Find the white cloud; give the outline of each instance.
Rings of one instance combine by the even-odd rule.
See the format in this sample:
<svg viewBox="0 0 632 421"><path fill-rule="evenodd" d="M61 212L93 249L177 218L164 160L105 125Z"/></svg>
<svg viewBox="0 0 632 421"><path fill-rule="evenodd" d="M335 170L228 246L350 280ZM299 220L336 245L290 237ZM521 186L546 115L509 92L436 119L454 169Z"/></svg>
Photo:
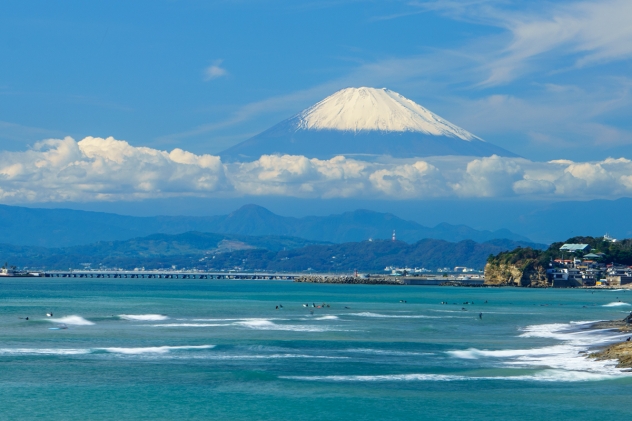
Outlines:
<svg viewBox="0 0 632 421"><path fill-rule="evenodd" d="M39 142L31 149L25 152L0 152L0 200L5 202L28 201L76 201L137 199L217 192L226 189L224 169L219 158L207 155L198 156L177 149L169 153L150 148L130 146L126 141L88 137L79 142L68 137Z"/></svg>
<svg viewBox="0 0 632 421"><path fill-rule="evenodd" d="M590 162L577 162L566 160L535 162L520 158L430 157L422 159L393 159L381 162L368 162L339 156L328 160L288 155L265 155L253 162L223 164L218 156L199 155L177 148L170 152L144 147L137 147L116 139L87 137L78 142L68 137L63 139L50 139L39 142L31 149L21 152L0 152L0 202L11 203L65 201L137 200L151 198L191 196L213 197L274 195L313 198L356 197L382 199L421 199L443 197L475 198L480 197L571 199L611 198L632 195L632 160L621 158Z"/></svg>
<svg viewBox="0 0 632 421"><path fill-rule="evenodd" d="M208 81L222 77L228 75L227 70L221 66L223 60L216 60L209 66L204 70L204 81Z"/></svg>
<svg viewBox="0 0 632 421"><path fill-rule="evenodd" d="M488 60L481 66L488 70L488 77L482 84L494 85L507 83L525 74L537 71L543 67L559 66L561 57L570 60L570 65L565 64L561 67L571 67L576 68L632 58L632 28L629 24L629 17L632 13L632 3L628 0L606 0L528 3L517 9L513 3L492 0L467 2L447 1L432 1L412 3L415 7L442 12L454 18L461 19L488 26L494 26L507 30L511 38L505 44L488 55Z"/></svg>
<svg viewBox="0 0 632 421"><path fill-rule="evenodd" d="M399 165L389 168L378 169L370 174L369 179L373 187L382 193L401 198L416 198L437 197L446 195L447 191L447 186L444 178L436 167L424 161L418 161L413 164L407 164Z"/></svg>

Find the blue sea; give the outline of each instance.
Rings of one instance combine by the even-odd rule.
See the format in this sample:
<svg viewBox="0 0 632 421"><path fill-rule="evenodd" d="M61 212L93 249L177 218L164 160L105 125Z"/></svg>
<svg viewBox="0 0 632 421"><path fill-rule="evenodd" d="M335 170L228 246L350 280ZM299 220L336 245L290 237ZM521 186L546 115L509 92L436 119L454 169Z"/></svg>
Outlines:
<svg viewBox="0 0 632 421"><path fill-rule="evenodd" d="M302 284L282 281L134 280L58 280L54 279L0 279L0 418L8 420L278 420L608 420L632 416L632 374L616 369L613 361L594 361L585 357L587 350L626 338L619 333L586 329L590 321L624 318L632 309L632 292L619 290L538 290L511 288L478 288Z"/></svg>

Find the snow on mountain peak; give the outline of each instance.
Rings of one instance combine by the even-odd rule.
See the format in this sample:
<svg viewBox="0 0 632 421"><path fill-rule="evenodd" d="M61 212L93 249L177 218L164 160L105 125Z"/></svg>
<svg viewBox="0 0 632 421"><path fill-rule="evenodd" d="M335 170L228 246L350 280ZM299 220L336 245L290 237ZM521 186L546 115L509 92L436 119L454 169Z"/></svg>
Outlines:
<svg viewBox="0 0 632 421"><path fill-rule="evenodd" d="M381 89L365 87L343 89L328 97L297 115L299 129L317 130L364 131L402 132L419 132L430 135L455 137L468 141L479 138L459 127L447 121L423 107L395 92L385 88Z"/></svg>

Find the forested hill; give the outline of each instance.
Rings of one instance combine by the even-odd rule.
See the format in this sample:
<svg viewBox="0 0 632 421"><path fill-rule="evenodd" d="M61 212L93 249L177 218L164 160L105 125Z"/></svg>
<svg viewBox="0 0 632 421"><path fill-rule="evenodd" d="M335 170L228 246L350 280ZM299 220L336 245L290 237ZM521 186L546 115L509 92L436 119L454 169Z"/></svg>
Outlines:
<svg viewBox="0 0 632 421"><path fill-rule="evenodd" d="M563 242L557 242L553 243L546 249L519 248L509 251L505 251L489 258L488 262L494 264L512 264L519 265L523 262L530 261L544 267L552 260L561 258L568 259L575 257L581 258L586 254L597 254L602 257L592 259L602 263L614 263L626 265L632 265L632 239L626 239L613 242L604 240L603 237L578 236L569 239ZM590 251L572 253L559 251L564 243L569 244L588 244L590 247Z"/></svg>
<svg viewBox="0 0 632 421"><path fill-rule="evenodd" d="M271 236L257 237L192 232L178 235L157 234L125 241L98 242L90 245L58 248L0 245L0 254L2 261L20 267L51 269L81 268L87 263L93 268L105 267L130 269L139 268L153 269L177 267L190 269L211 270L232 269L238 267L247 270L292 271L351 271L355 269L366 271L381 271L386 266L441 268L445 267L464 266L482 269L488 256L519 247L535 246L534 244L507 240L496 240L480 243L469 240L454 243L441 240L426 239L410 244L400 241L380 240L334 244L325 244L293 237L279 237Z"/></svg>

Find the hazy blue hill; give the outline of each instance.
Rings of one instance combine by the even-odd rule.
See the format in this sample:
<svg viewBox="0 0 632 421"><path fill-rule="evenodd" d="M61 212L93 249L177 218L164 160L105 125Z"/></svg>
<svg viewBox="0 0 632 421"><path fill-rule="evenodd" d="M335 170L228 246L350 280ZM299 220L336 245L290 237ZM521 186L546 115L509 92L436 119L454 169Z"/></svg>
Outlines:
<svg viewBox="0 0 632 421"><path fill-rule="evenodd" d="M286 217L275 214L264 208L256 205L246 205L227 215L200 217L175 216L135 217L109 213L81 211L64 209L42 209L0 205L0 228L3 234L2 241L9 244L60 247L93 243L99 241L114 241L146 236L152 234L177 234L193 231L254 236L269 235L297 237L315 241L340 242L360 241L370 239L390 239L395 229L398 238L407 242L415 242L424 238L433 238L455 241L468 239L480 242L501 238L519 241L530 241L529 239L506 230L494 231L481 231L462 225L441 224L433 228L423 226L415 222L405 220L391 214L362 210L324 216L312 216L300 218Z"/></svg>
<svg viewBox="0 0 632 421"><path fill-rule="evenodd" d="M68 247L61 249L65 254L83 254L87 256L128 256L132 255L145 256L162 256L196 254L203 254L209 252L215 252L230 251L236 249L257 248L275 251L304 247L310 245L317 244L318 242L293 237L275 236L251 236L193 232L188 232L175 235L161 234L155 234L144 237L121 241L98 242L93 244Z"/></svg>
<svg viewBox="0 0 632 421"><path fill-rule="evenodd" d="M0 258L11 265L55 269L79 268L84 263L90 263L96 266L101 265L132 268L139 266L156 267L171 267L173 260L179 264L183 256L194 256L196 261L205 256L232 252L236 250L259 249L274 252L317 244L318 242L293 237L275 236L264 236L252 237L248 236L193 232L174 235L164 234L154 234L149 236L120 241L102 241L87 245L52 248L4 244L0 244Z"/></svg>
<svg viewBox="0 0 632 421"><path fill-rule="evenodd" d="M295 218L279 216L260 206L254 205L246 205L233 212L225 216L218 217L216 221L209 226L209 230L215 232L239 234L254 236L257 235L296 235L299 220ZM298 235L299 237L316 239L314 237Z"/></svg>
<svg viewBox="0 0 632 421"><path fill-rule="evenodd" d="M106 241L127 239L157 233L168 233L173 234L196 230L206 231L206 227L212 227L216 217L195 218L189 217L137 217L121 215L110 213L81 211L66 209L45 209L0 205L0 228L2 232L2 239L3 243L26 245L37 245L49 247L86 244L102 240Z"/></svg>
<svg viewBox="0 0 632 421"><path fill-rule="evenodd" d="M79 268L88 263L94 268L101 266L131 269L138 267L153 268L169 268L174 265L180 268L195 268L203 270L231 269L235 267L276 271L301 271L309 269L320 271L349 271L355 269L378 271L389 265L417 267L424 266L432 268L461 265L481 268L489 255L521 247L538 247L536 244L505 240L483 243L468 240L455 243L439 240L427 239L411 244L401 241L378 240L335 244L324 244L293 237L273 236L250 236L190 232L176 235L158 234L122 241L103 241L88 245L54 248L0 244L0 260L21 267L52 269Z"/></svg>
<svg viewBox="0 0 632 421"><path fill-rule="evenodd" d="M390 239L394 229L398 239L408 242L415 242L424 238L436 238L450 241L473 240L479 242L502 238L529 242L529 239L506 230L493 231L481 231L462 225L440 224L433 228L426 227L412 221L407 221L389 213L381 213L363 209L325 216L310 216L302 218L281 217L257 205L246 205L225 217L226 218L209 229L214 232L237 233L247 235L263 235L267 234L288 235L315 240L339 243L361 241L371 239Z"/></svg>

